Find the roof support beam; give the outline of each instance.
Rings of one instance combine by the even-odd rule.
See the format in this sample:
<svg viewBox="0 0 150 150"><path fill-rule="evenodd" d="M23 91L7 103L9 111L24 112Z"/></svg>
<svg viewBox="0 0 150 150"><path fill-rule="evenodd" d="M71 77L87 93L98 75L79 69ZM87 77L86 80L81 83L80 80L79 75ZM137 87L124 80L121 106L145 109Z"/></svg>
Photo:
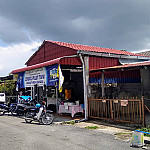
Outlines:
<svg viewBox="0 0 150 150"><path fill-rule="evenodd" d="M88 73L89 73L88 69L87 65L88 67L88 57L84 57L84 59L83 59L81 54L79 54L80 59L81 59L83 70L83 79L84 93L84 102L85 114L85 118L83 119L88 120L88 107L87 102L88 104L87 99L88 95L87 90L89 81L89 77L88 79L89 76Z"/></svg>
<svg viewBox="0 0 150 150"><path fill-rule="evenodd" d="M126 58L131 59L135 59L146 60L150 60L150 57L135 56L127 55L121 55L117 54L105 53L98 52L86 51L79 50L78 49L77 54L90 55L94 56L107 57L117 58L121 58L128 59Z"/></svg>

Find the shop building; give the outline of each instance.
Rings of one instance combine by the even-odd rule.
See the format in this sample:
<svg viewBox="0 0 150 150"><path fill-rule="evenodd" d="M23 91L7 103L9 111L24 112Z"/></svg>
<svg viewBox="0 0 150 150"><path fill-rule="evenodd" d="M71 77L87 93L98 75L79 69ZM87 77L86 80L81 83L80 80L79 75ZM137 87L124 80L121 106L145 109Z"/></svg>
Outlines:
<svg viewBox="0 0 150 150"><path fill-rule="evenodd" d="M91 70L95 70L108 67L119 66L125 63L135 63L139 62L148 61L150 58L142 55L136 54L131 53L126 51L113 49L105 48L83 45L74 44L62 42L52 41L44 41L37 51L32 55L26 63L27 67L14 70L11 73L15 75L18 74L17 87L20 92L23 90L31 90L31 96L40 101L42 97L47 99L47 104L52 105L53 103L56 107L57 112L60 105L66 102L70 102L70 105L77 104L83 104L85 111L85 119L89 118L88 117L88 111L87 98L91 97L93 96L91 90L92 85L100 83L101 91L99 92L101 97L105 96L105 85L106 81L104 78L104 72L97 76L96 73L90 72ZM128 71L124 76L126 76L126 80L123 82L129 82L127 81L138 83L139 81L138 71L132 72ZM115 80L112 77L112 73L110 73L107 80L113 80L118 82L119 78ZM129 79L131 77L131 73L136 79L133 80ZM121 75L120 80L124 80ZM121 72L117 75L120 76Z"/></svg>

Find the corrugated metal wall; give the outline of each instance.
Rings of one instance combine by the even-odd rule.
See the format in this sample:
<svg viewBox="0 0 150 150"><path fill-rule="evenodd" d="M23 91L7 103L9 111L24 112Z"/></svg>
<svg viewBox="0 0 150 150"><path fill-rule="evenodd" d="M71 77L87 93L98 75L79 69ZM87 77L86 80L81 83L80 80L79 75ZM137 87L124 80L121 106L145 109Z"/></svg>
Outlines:
<svg viewBox="0 0 150 150"><path fill-rule="evenodd" d="M104 72L105 77L108 78L141 78L140 72L139 68L138 70L134 70L122 71L114 71L110 72L112 71L108 72ZM97 78L101 78L101 74L103 74L101 72L98 72L94 73L90 73L90 77Z"/></svg>
<svg viewBox="0 0 150 150"><path fill-rule="evenodd" d="M31 58L27 63L27 66L29 66L44 62L55 59L60 57L73 55L77 54L77 51L66 47L62 47L52 43L45 42L45 44L43 44L43 45Z"/></svg>
<svg viewBox="0 0 150 150"><path fill-rule="evenodd" d="M71 58L65 58L61 59L59 63L63 65L80 65L81 66L82 65L79 57L73 57Z"/></svg>
<svg viewBox="0 0 150 150"><path fill-rule="evenodd" d="M119 65L119 60L114 58L106 58L94 57L90 57L89 60L89 69L92 70L90 69L95 69L107 67L115 66Z"/></svg>
<svg viewBox="0 0 150 150"><path fill-rule="evenodd" d="M43 43L37 52L34 53L28 61L27 64L27 66L29 66L41 63L55 59L61 57L65 56L69 56L77 54L77 51L73 49L62 46L57 45L49 42L44 42L46 43ZM95 69L119 65L119 60L114 58L110 58L94 57L89 57L89 69ZM79 58L75 57L73 58L68 58L62 59L60 60L60 64L69 65L81 65L81 62Z"/></svg>

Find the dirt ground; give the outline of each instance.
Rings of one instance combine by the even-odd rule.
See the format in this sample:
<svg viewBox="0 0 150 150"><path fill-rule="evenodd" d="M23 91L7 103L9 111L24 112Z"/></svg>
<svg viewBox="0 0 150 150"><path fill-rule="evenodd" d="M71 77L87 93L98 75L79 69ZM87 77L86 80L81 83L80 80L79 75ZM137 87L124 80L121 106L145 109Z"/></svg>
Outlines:
<svg viewBox="0 0 150 150"><path fill-rule="evenodd" d="M114 138L120 140L131 143L132 135L132 131L136 130L134 128L132 129L133 128L117 125L113 125L111 124L98 121L89 120L91 121L84 122L80 122L73 124L65 124L68 125L72 125L82 128L91 127L97 126L96 127L98 128L96 129L89 129L87 128L87 130L94 130L100 132L106 133L109 134L114 135ZM83 117L77 117L73 118L69 116L71 115L57 115L57 117L55 116L56 118L58 117L58 121L59 120L61 124L65 122L66 121L77 121L81 119L83 119ZM144 136L144 140L150 141L150 137L148 137ZM150 145L148 145L146 146L150 148ZM56 121L58 124L57 119L56 120ZM61 119L63 118L64 120Z"/></svg>
<svg viewBox="0 0 150 150"><path fill-rule="evenodd" d="M114 127L116 126L112 126L101 124L99 123L101 122L89 121L87 122L81 122L73 124L75 126L82 128L87 128L87 130L94 130L100 132L106 133L109 134L114 135L114 138L120 140L128 142L131 142L132 135L132 131L134 131L134 130L123 128L122 128L118 126ZM150 142L150 137L144 137L144 140L149 140ZM94 127L95 126L98 128L94 129L88 129L88 127ZM73 125L71 124L65 124L68 125Z"/></svg>
<svg viewBox="0 0 150 150"><path fill-rule="evenodd" d="M96 124L93 122L81 122L79 123L75 123L74 125L78 127L84 128L87 127L91 127L96 126L99 128L95 129L89 129L92 130L97 130L97 131L105 133L114 135L116 139L120 139L124 141L130 142L130 140L132 136L132 131L127 129L123 129L115 127L105 125L97 124L96 122Z"/></svg>

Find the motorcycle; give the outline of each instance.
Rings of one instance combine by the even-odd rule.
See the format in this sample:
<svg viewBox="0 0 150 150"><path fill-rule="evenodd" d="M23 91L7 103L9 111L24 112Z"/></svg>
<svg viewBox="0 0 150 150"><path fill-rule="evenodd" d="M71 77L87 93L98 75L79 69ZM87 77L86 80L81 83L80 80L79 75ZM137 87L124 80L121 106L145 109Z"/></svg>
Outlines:
<svg viewBox="0 0 150 150"><path fill-rule="evenodd" d="M46 110L46 104L44 100L42 103L43 104L38 103L34 106L27 106L25 109L26 113L25 111L25 120L27 123L31 123L32 121L36 121L40 123L43 123L45 125L50 125L53 121L54 118L51 110Z"/></svg>
<svg viewBox="0 0 150 150"><path fill-rule="evenodd" d="M0 104L0 111L3 116L7 111L9 114L9 109L8 105L4 104Z"/></svg>
<svg viewBox="0 0 150 150"><path fill-rule="evenodd" d="M19 103L11 103L10 106L10 111L12 115L23 116L25 112L24 111L25 107L28 107L26 106L31 105L31 97L29 96L20 96Z"/></svg>
<svg viewBox="0 0 150 150"><path fill-rule="evenodd" d="M24 115L24 108L27 106L25 104L15 103L11 103L10 106L10 111L12 115L15 115L20 116Z"/></svg>

